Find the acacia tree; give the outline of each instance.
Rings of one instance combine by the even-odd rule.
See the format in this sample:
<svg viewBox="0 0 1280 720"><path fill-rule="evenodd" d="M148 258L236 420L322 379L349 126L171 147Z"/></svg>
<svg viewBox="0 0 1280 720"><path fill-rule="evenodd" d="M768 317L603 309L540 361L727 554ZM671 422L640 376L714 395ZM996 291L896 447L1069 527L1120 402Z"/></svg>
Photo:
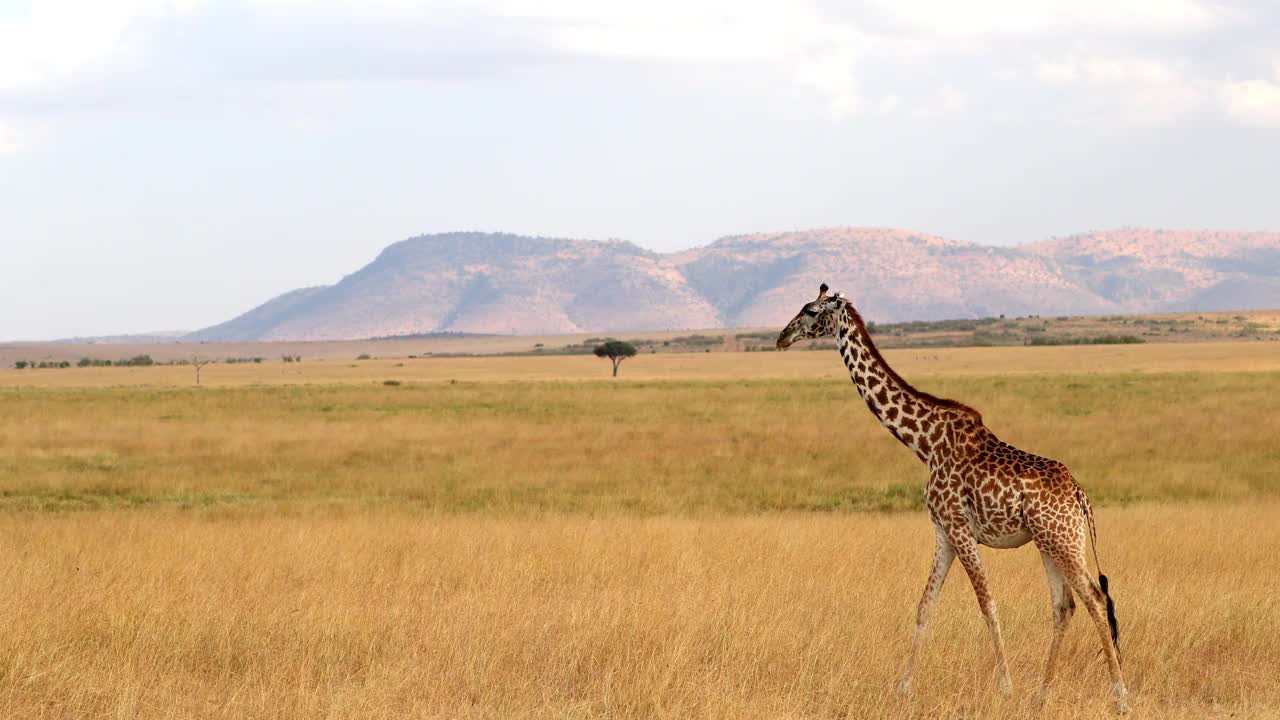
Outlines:
<svg viewBox="0 0 1280 720"><path fill-rule="evenodd" d="M636 355L637 351L633 345L627 342L613 339L610 339L594 348L594 354L598 357L607 357L612 361L613 377L617 376L619 366L623 360Z"/></svg>
<svg viewBox="0 0 1280 720"><path fill-rule="evenodd" d="M211 361L207 358L203 358L197 355L193 355L191 363L195 370L195 384L200 386L200 375L202 367Z"/></svg>

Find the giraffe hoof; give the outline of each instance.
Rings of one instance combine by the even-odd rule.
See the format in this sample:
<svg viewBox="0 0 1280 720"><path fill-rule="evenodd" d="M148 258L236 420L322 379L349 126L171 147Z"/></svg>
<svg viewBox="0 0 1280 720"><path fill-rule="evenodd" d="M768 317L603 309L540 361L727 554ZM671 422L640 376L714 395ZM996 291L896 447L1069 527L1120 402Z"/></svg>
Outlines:
<svg viewBox="0 0 1280 720"><path fill-rule="evenodd" d="M1116 713L1122 715L1127 714L1130 710L1128 702L1128 693L1122 684L1118 684L1116 691Z"/></svg>
<svg viewBox="0 0 1280 720"><path fill-rule="evenodd" d="M1042 707L1047 706L1050 696L1050 692L1048 687L1043 687L1038 694L1037 699L1037 706Z"/></svg>
<svg viewBox="0 0 1280 720"><path fill-rule="evenodd" d="M912 684L910 678L902 678L897 685L897 692L900 697L909 697L912 692Z"/></svg>
<svg viewBox="0 0 1280 720"><path fill-rule="evenodd" d="M1007 696L1011 695L1013 690L1011 682L1007 676L1001 675L998 684L999 691L1002 696Z"/></svg>

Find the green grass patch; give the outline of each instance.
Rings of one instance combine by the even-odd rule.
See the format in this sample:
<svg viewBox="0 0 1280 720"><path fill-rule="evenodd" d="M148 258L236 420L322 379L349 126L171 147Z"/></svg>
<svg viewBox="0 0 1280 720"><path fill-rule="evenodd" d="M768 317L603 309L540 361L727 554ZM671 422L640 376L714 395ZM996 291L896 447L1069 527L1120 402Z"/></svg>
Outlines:
<svg viewBox="0 0 1280 720"><path fill-rule="evenodd" d="M457 513L745 514L782 511L845 512L920 509L928 469L877 424L846 379L784 380L502 383L498 382L180 388L23 389L0 392L0 508L42 510L106 507L325 504L394 505ZM977 406L996 435L1027 451L1064 462L1099 503L1251 498L1280 495L1280 373L1082 373L912 377L922 389Z"/></svg>

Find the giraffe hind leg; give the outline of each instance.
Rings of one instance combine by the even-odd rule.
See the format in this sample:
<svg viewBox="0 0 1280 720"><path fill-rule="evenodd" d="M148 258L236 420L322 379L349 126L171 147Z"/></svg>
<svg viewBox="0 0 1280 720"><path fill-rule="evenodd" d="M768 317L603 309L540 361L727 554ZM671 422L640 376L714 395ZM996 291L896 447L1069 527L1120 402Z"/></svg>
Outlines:
<svg viewBox="0 0 1280 720"><path fill-rule="evenodd" d="M1082 552L1066 567L1059 566L1072 589L1080 599L1094 622L1101 641L1112 682L1117 711L1122 714L1128 712L1128 693L1123 678L1117 650L1112 637L1111 625L1108 619L1107 597L1090 576L1085 558Z"/></svg>
<svg viewBox="0 0 1280 720"><path fill-rule="evenodd" d="M1051 682L1054 676L1062 639L1075 610L1075 604L1070 586L1050 555L1041 550L1041 556L1044 566L1051 597L1053 612L1053 629L1045 666L1045 672L1038 701L1043 705L1049 697Z"/></svg>

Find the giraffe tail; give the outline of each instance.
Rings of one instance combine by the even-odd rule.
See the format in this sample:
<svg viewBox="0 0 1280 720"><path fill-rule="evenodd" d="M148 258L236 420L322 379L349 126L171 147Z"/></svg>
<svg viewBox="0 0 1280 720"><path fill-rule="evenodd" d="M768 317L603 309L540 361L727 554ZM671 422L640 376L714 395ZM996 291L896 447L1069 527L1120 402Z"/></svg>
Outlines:
<svg viewBox="0 0 1280 720"><path fill-rule="evenodd" d="M1086 497L1081 489L1077 489L1077 497L1089 526L1090 538L1095 558L1095 564L1098 568L1098 586L1105 600L1106 606L1106 614L1112 641L1116 651L1117 659L1120 659L1119 629L1115 609L1115 603L1109 592L1109 578L1102 573L1098 557L1095 522L1091 508Z"/></svg>
<svg viewBox="0 0 1280 720"><path fill-rule="evenodd" d="M1115 604L1109 593L1109 581L1106 575L1099 572L1099 585L1106 601L1106 612L1112 640L1117 654L1117 658L1120 657L1119 634L1118 623L1115 611Z"/></svg>

